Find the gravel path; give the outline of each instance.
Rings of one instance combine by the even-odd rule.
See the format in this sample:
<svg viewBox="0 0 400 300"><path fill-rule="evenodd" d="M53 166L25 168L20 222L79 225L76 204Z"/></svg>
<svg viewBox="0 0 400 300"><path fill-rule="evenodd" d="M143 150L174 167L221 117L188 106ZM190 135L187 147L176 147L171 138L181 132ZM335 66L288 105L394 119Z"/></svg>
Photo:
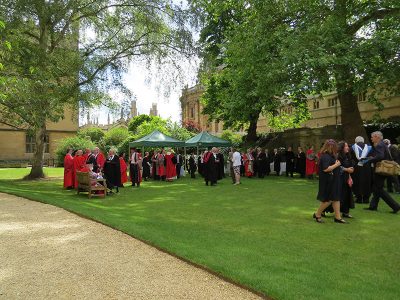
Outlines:
<svg viewBox="0 0 400 300"><path fill-rule="evenodd" d="M0 193L0 299L170 299L261 299L255 295L147 245L127 235L97 223L79 217L59 208Z"/></svg>

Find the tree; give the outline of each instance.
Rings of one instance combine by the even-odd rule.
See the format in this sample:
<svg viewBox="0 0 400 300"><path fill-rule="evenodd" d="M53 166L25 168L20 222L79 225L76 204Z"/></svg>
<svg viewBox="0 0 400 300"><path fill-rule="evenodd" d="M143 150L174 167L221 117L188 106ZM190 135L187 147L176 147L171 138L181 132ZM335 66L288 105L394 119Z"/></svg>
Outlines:
<svg viewBox="0 0 400 300"><path fill-rule="evenodd" d="M288 2L288 10L292 12L289 21L292 29L285 43L286 50L285 55L287 64L291 66L291 73L304 79L301 86L308 94L317 94L323 91L337 90L340 104L343 134L345 139L349 141L360 135L366 137L365 131L357 103L357 95L370 89L374 91L368 100L381 106L376 97L377 93L389 95L399 89L400 59L400 24L399 20L400 12L400 2L391 0L383 1L350 1L346 0L324 1L320 2L304 0Z"/></svg>
<svg viewBox="0 0 400 300"><path fill-rule="evenodd" d="M105 133L102 129L95 127L91 127L93 128L88 128L82 129L77 132L77 136L81 138L85 138L89 137L92 142L96 144L97 143L98 143L104 138L105 134Z"/></svg>
<svg viewBox="0 0 400 300"><path fill-rule="evenodd" d="M32 168L29 178L44 177L42 165L47 122L56 122L64 117L64 108L68 106L78 111L78 104L85 106L95 105L108 100L107 91L118 88L125 92L121 74L127 69L129 62L136 58L155 59L160 62L172 55L189 55L191 48L191 33L185 27L186 13L170 0L76 0L54 1L4 0L0 2L0 17L8 23L6 34L13 46L15 54L7 58L7 64L12 66L0 75L7 78L4 86L13 86L17 89L6 88L0 103L1 114L0 120L3 124L16 128L30 130L36 137L36 150L34 154Z"/></svg>
<svg viewBox="0 0 400 300"><path fill-rule="evenodd" d="M388 96L399 90L400 61L399 56L400 23L398 19L400 8L399 2L391 0L381 1L351 1L345 0L319 1L307 0L271 1L255 0L231 2L193 0L211 14L211 23L223 16L221 12L229 10L241 11L232 15L241 16L226 23L216 22L227 26L204 26L216 30L209 32L211 46L219 45L217 54L207 57L218 57L220 68L205 75L206 92L204 96L206 107L205 112L210 114L212 118L224 120L227 126L249 123L248 140L254 138L255 134L257 113L259 109L271 120L270 124L281 127L296 126L308 117L305 95L316 95L324 91L337 91L340 104L344 138L349 141L359 134L366 137L357 103L357 95L372 89L369 100L382 108L376 97L378 93ZM280 108L283 104L291 105L295 112L289 119L282 122L275 117L280 117ZM287 104L281 101L288 98Z"/></svg>
<svg viewBox="0 0 400 300"><path fill-rule="evenodd" d="M125 140L129 136L129 132L126 128L122 127L115 127L106 132L102 142L103 142L104 146L108 148L107 150L112 147L116 147Z"/></svg>
<svg viewBox="0 0 400 300"><path fill-rule="evenodd" d="M142 124L146 122L150 122L151 121L153 116L145 115L144 114L132 118L130 121L128 125L128 130L134 134L136 133L138 127Z"/></svg>
<svg viewBox="0 0 400 300"><path fill-rule="evenodd" d="M270 1L240 1L230 6L236 17L226 28L222 29L224 38L223 43L219 45L220 51L218 55L220 63L218 68L204 72L203 81L205 92L202 98L205 105L204 112L209 115L211 119L223 120L225 128L238 129L242 127L247 127L246 141L250 143L257 139L257 124L260 114L268 115L272 122L278 114L284 98L290 99L290 104L293 108L293 115L288 122L280 123L281 127L288 126L298 126L307 116L304 94L295 89L298 79L289 76L288 68L282 56L281 46L291 26L285 22L287 15L284 4ZM210 7L214 8L220 6L222 10L227 7L227 3L217 2ZM264 10L269 14L263 14ZM217 32L217 36L222 35Z"/></svg>

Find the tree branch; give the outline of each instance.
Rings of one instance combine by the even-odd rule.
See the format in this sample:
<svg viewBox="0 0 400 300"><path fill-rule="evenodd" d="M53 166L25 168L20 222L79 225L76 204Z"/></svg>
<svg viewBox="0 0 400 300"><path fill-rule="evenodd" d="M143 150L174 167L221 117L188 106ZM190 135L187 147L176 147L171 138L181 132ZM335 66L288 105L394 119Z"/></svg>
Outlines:
<svg viewBox="0 0 400 300"><path fill-rule="evenodd" d="M372 21L374 21L385 18L385 17L390 16L400 15L400 8L383 8L385 9L380 9L376 10L365 16L361 18L357 21L350 25L349 25L348 29L348 33L352 35L353 35L362 27Z"/></svg>

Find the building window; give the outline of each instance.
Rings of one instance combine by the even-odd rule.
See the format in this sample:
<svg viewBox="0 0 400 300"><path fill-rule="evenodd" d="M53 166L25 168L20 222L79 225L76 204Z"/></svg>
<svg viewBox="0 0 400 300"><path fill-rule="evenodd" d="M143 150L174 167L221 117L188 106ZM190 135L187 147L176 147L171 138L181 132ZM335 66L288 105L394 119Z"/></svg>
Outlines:
<svg viewBox="0 0 400 300"><path fill-rule="evenodd" d="M328 99L328 106L331 107L337 106L338 101L338 97L333 97L335 98Z"/></svg>
<svg viewBox="0 0 400 300"><path fill-rule="evenodd" d="M26 153L34 153L36 149L35 137L34 136L30 134L26 134ZM49 153L49 137L47 134L45 137L44 153Z"/></svg>
<svg viewBox="0 0 400 300"><path fill-rule="evenodd" d="M194 107L191 107L190 112L190 117L193 118L194 118Z"/></svg>
<svg viewBox="0 0 400 300"><path fill-rule="evenodd" d="M313 103L313 109L319 109L319 100L317 100L315 99Z"/></svg>
<svg viewBox="0 0 400 300"><path fill-rule="evenodd" d="M363 102L367 100L366 93L367 92L362 92L364 93L359 93L357 96L358 100L357 98L358 102Z"/></svg>

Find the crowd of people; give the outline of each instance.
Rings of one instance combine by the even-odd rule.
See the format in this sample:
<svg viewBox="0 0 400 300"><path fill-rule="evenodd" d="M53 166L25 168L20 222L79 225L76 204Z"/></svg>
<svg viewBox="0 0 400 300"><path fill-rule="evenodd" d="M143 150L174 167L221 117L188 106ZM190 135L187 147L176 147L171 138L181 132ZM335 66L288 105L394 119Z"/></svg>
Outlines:
<svg viewBox="0 0 400 300"><path fill-rule="evenodd" d="M230 173L233 185L239 185L241 177L253 178L254 177L263 178L272 174L279 176L283 173L288 177L293 177L296 172L302 177L311 179L318 175L319 181L319 190L317 198L321 204L314 216L317 222L322 223L322 218L328 212L335 212L335 222L345 223L344 218L353 218L349 211L358 203L369 204L368 210L377 210L380 197L397 213L400 209L400 205L387 193L392 192L400 193L399 179L396 175L386 177L375 173L374 168L376 163L382 160L394 160L400 163L400 156L396 145L391 145L389 140L384 140L381 132L375 132L371 135L372 145L365 144L363 137L357 137L354 144L350 145L343 141L327 140L317 153L311 145L305 153L302 147L298 147L296 154L291 147L275 149L270 153L267 149L259 148L250 148L246 151L239 152L238 149L232 148L225 155L218 147L212 147L198 155L193 152L186 156L175 152L170 148L166 149L162 148L142 154L140 149L132 148L127 159L124 152L117 155L115 150L111 149L106 157L98 148L75 151L69 150L64 159L64 187L68 189L77 188L78 184L76 172L89 172L92 179L105 178L109 193L119 192L119 188L129 181L132 187L140 187L141 182L151 179L170 182L185 176L186 170L191 178L196 178L196 171L202 176L207 186L214 186L224 177L226 173ZM384 190L385 180L389 191ZM282 165L286 170L281 170Z"/></svg>
<svg viewBox="0 0 400 300"><path fill-rule="evenodd" d="M354 208L353 193L358 203L369 203L369 206L364 209L374 211L378 210L378 204L381 198L392 209L392 213L396 214L400 210L400 206L383 187L386 180L391 189L390 183L395 186L396 192L400 193L399 184L399 177L396 175L390 176L376 172L377 163L383 162L383 160L400 162L399 152L396 146L390 144L390 140L384 139L381 132L377 131L371 134L372 146L366 145L362 136L356 137L355 142L351 147L344 140L338 143L331 139L325 142L319 154L318 172L319 176L319 186L317 198L320 202L320 205L313 216L318 223L322 223L326 212L334 212L334 222L339 223L346 223L345 218L351 218L350 209Z"/></svg>

